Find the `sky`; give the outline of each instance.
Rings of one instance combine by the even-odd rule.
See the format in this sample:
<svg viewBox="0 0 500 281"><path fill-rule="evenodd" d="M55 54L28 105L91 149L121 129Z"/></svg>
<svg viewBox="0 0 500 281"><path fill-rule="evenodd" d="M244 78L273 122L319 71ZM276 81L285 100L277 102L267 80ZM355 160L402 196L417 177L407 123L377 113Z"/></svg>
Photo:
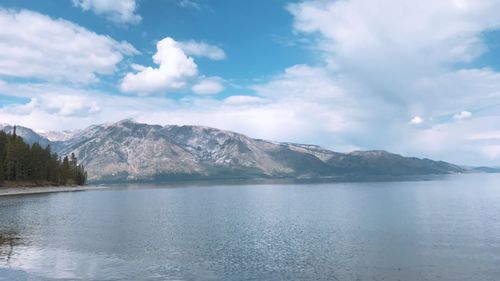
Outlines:
<svg viewBox="0 0 500 281"><path fill-rule="evenodd" d="M340 0L336 1L316 0L295 1L275 0L236 1L232 0L1 0L0 8L0 123L23 125L41 131L82 129L93 124L109 123L129 118L151 124L204 125L243 133L255 138L315 144L337 151L382 149L408 156L426 157L467 165L500 166L500 14L500 0Z"/></svg>

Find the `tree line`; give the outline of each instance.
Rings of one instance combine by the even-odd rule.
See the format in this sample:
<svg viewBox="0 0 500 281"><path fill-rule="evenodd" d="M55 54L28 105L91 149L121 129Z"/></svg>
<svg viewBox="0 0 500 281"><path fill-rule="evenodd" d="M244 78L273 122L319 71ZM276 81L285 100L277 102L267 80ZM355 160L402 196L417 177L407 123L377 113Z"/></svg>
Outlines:
<svg viewBox="0 0 500 281"><path fill-rule="evenodd" d="M16 135L16 127L10 135L0 130L0 186L5 186L22 184L31 185L85 185L87 178L87 173L82 165L79 165L74 154L69 157L60 158L57 154L52 152L50 145L44 148L37 143L30 145L24 142L22 138Z"/></svg>

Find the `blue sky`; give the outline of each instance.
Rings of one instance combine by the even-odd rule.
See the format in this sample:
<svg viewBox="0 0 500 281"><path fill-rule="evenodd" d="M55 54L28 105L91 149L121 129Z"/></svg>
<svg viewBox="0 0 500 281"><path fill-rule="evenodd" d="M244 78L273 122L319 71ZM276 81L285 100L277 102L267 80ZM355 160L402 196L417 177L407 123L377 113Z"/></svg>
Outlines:
<svg viewBox="0 0 500 281"><path fill-rule="evenodd" d="M251 85L256 79L263 79L279 72L291 65L309 62L315 59L305 50L306 46L290 46L296 44L292 29L293 16L285 9L287 2L281 0L244 2L226 1L201 1L182 6L182 1L169 0L149 1L138 1L135 13L142 16L140 24L118 23L110 21L104 16L98 16L89 11L76 8L71 1L3 1L3 7L9 9L29 9L54 18L64 18L97 33L107 35L118 41L124 40L130 43L144 55L131 57L132 62L145 65L151 64L151 57L154 53L156 42L166 37L171 37L179 41L193 40L206 42L222 48L228 57L220 62L201 58L197 62L200 72L208 76L221 76L239 86ZM112 75L101 78L113 83L120 79L120 71ZM107 92L115 92L115 87L97 84L90 86L98 88L104 87Z"/></svg>
<svg viewBox="0 0 500 281"><path fill-rule="evenodd" d="M339 1L317 0L291 1L278 0L256 1L148 0L77 0L15 1L3 0L0 5L0 24L10 27L0 30L0 122L28 126L40 131L81 129L92 124L112 122L127 118L154 124L193 124L210 126L241 132L257 138L318 144L339 151L363 149L383 149L404 154L474 165L500 165L500 68L500 18L495 11L500 10L500 0L446 0L437 2L432 0L349 0Z"/></svg>

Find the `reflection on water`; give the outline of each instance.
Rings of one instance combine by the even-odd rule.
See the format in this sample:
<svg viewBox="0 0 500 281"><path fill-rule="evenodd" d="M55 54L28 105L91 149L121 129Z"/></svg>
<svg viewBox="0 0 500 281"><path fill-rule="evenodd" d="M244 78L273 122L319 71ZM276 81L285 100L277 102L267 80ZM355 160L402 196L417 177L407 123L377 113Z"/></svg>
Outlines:
<svg viewBox="0 0 500 281"><path fill-rule="evenodd" d="M119 279L124 276L119 273L125 270L128 265L125 261L107 256L75 252L63 249L47 249L36 247L17 247L13 258L9 261L5 261L4 265L14 269L21 269L26 272L31 276L41 278L66 280L85 279L92 279L98 276L106 276L106 279Z"/></svg>
<svg viewBox="0 0 500 281"><path fill-rule="evenodd" d="M14 254L14 247L20 244L20 238L17 233L13 232L8 232L4 233L0 232L0 264L9 264L12 258L13 252Z"/></svg>
<svg viewBox="0 0 500 281"><path fill-rule="evenodd" d="M108 190L28 196L0 197L0 280L289 280L466 280L485 281L496 280L500 273L500 175L465 175L437 181L373 183L301 184L292 185L190 186L169 189L164 186L131 186Z"/></svg>

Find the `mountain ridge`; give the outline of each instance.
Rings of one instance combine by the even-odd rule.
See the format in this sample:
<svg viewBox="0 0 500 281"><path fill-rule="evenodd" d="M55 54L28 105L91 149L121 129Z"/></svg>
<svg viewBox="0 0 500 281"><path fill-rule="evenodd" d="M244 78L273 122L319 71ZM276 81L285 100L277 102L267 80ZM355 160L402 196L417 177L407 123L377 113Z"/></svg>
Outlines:
<svg viewBox="0 0 500 281"><path fill-rule="evenodd" d="M26 138L26 142L42 142L50 145L54 151L63 156L74 153L88 171L90 181L146 181L188 179L242 179L265 178L323 178L409 176L461 173L470 172L475 170L444 162L412 157L406 157L381 150L357 151L346 153L335 152L316 145L285 142L278 142L252 138L240 133L202 126L184 125L149 125L127 119L118 122L90 126L85 129L72 132L65 132L62 140L52 141L28 128L18 127L18 134ZM12 131L13 126L0 126L1 130Z"/></svg>

